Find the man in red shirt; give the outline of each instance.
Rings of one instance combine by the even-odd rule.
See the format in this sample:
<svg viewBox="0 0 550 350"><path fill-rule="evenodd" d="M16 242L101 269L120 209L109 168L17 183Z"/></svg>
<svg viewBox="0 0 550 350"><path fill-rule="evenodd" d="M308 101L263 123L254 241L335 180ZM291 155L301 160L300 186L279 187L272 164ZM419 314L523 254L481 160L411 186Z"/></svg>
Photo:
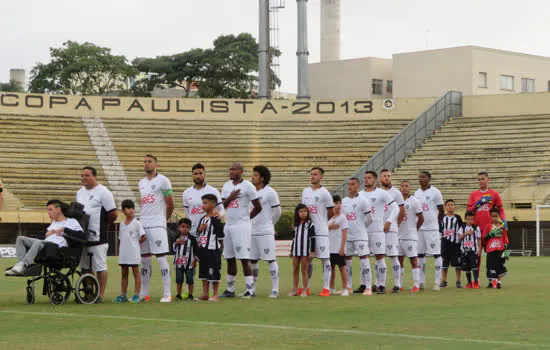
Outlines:
<svg viewBox="0 0 550 350"><path fill-rule="evenodd" d="M492 224L490 212L492 208L498 208L500 213L500 217L507 231L507 224L505 218L505 214L501 198L498 192L495 190L488 188L489 178L487 172L479 172L478 177L479 189L470 194L467 206L467 211L475 212L474 223L480 227L482 236L483 238L486 233L486 229Z"/></svg>

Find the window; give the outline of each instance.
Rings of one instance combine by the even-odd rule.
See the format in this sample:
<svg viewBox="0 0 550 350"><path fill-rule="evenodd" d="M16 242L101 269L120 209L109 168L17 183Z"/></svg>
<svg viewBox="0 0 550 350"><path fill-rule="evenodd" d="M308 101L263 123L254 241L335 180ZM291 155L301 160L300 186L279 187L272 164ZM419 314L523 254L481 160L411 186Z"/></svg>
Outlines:
<svg viewBox="0 0 550 350"><path fill-rule="evenodd" d="M485 72L479 72L478 77L478 87L481 88L487 88L487 73Z"/></svg>
<svg viewBox="0 0 550 350"><path fill-rule="evenodd" d="M500 86L501 90L515 91L514 90L514 76L502 75L500 77Z"/></svg>
<svg viewBox="0 0 550 350"><path fill-rule="evenodd" d="M393 92L393 81L391 80L387 80L386 91L388 94L392 94Z"/></svg>
<svg viewBox="0 0 550 350"><path fill-rule="evenodd" d="M524 92L535 92L535 80L533 79L526 78L522 78L522 84L521 91Z"/></svg>
<svg viewBox="0 0 550 350"><path fill-rule="evenodd" d="M376 79L372 79L372 94L375 95L382 95L383 87L383 80Z"/></svg>

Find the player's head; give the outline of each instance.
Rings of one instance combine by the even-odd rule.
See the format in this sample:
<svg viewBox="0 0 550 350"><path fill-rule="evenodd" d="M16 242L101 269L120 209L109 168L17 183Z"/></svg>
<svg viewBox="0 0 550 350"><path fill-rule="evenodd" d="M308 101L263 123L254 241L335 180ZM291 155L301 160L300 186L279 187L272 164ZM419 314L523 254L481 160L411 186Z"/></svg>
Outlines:
<svg viewBox="0 0 550 350"><path fill-rule="evenodd" d="M205 167L200 163L198 163L192 166L192 177L194 184L201 186L204 184L205 180Z"/></svg>
<svg viewBox="0 0 550 350"><path fill-rule="evenodd" d="M445 206L447 213L451 214L455 214L454 213L456 209L456 205L454 200L452 199L447 199L445 202Z"/></svg>
<svg viewBox="0 0 550 350"><path fill-rule="evenodd" d="M210 214L213 212L217 205L217 199L215 195L211 194L206 194L201 197L202 201L202 208L205 213Z"/></svg>
<svg viewBox="0 0 550 350"><path fill-rule="evenodd" d="M320 184L324 177L324 169L320 167L313 167L310 171L310 177L311 183L312 185L316 185Z"/></svg>
<svg viewBox="0 0 550 350"><path fill-rule="evenodd" d="M364 176L364 180L365 188L372 188L376 187L376 181L377 183L378 174L374 171L370 170L366 172Z"/></svg>
<svg viewBox="0 0 550 350"><path fill-rule="evenodd" d="M186 218L183 218L178 221L178 231L183 235L188 235L191 229L192 223L190 219Z"/></svg>
<svg viewBox="0 0 550 350"><path fill-rule="evenodd" d="M465 220L466 224L470 226L473 225L475 216L474 212L470 211L466 211L465 216Z"/></svg>
<svg viewBox="0 0 550 350"><path fill-rule="evenodd" d="M146 174L150 175L155 173L157 168L158 168L158 160L155 156L151 154L147 154L144 158L144 170Z"/></svg>
<svg viewBox="0 0 550 350"><path fill-rule="evenodd" d="M231 180L238 181L242 178L243 171L243 167L241 163L239 162L233 162L229 170L229 176Z"/></svg>
<svg viewBox="0 0 550 350"><path fill-rule="evenodd" d="M423 188L424 188L428 187L431 179L431 175L430 172L426 171L421 171L419 175L419 185Z"/></svg>
<svg viewBox="0 0 550 350"><path fill-rule="evenodd" d="M479 175L477 177L478 181L479 187L481 190L485 190L488 188L489 178L488 173L484 171L483 171L477 174Z"/></svg>
<svg viewBox="0 0 550 350"><path fill-rule="evenodd" d="M266 167L262 165L258 165L253 168L253 173L251 181L255 186L259 186L260 185L264 186L268 185L271 179L271 174L270 170Z"/></svg>
<svg viewBox="0 0 550 350"><path fill-rule="evenodd" d="M392 183L391 176L392 174L390 170L386 169L382 169L380 172L380 181L381 185L385 188L387 188L391 187Z"/></svg>
<svg viewBox="0 0 550 350"><path fill-rule="evenodd" d="M90 166L86 166L82 168L81 177L81 185L87 188L87 189L91 189L97 186L97 172L95 168Z"/></svg>
<svg viewBox="0 0 550 350"><path fill-rule="evenodd" d="M500 211L498 208L494 207L495 208L492 208L490 212L491 218L493 224L499 224L501 221L500 215Z"/></svg>
<svg viewBox="0 0 550 350"><path fill-rule="evenodd" d="M342 198L338 195L333 195L332 197L334 205L334 209L335 213L339 213L341 211L342 203Z"/></svg>
<svg viewBox="0 0 550 350"><path fill-rule="evenodd" d="M350 197L355 197L357 194L359 190L360 186L360 182L358 178L354 177L353 177L349 179L348 180L348 190Z"/></svg>
<svg viewBox="0 0 550 350"><path fill-rule="evenodd" d="M304 204L301 203L296 206L294 216L294 226L298 226L299 225L301 220L305 221L306 220L310 220L310 217L308 207Z"/></svg>
<svg viewBox="0 0 550 350"><path fill-rule="evenodd" d="M409 181L405 180L401 182L400 187L400 191L403 196L407 198L410 194L410 185Z"/></svg>
<svg viewBox="0 0 550 350"><path fill-rule="evenodd" d="M58 221L59 218L63 215L63 211L64 203L59 200L55 199L53 199L48 201L46 205L49 218L53 221Z"/></svg>
<svg viewBox="0 0 550 350"><path fill-rule="evenodd" d="M126 199L122 201L121 205L121 209L125 216L129 218L133 218L135 214L135 205L133 201L129 199Z"/></svg>

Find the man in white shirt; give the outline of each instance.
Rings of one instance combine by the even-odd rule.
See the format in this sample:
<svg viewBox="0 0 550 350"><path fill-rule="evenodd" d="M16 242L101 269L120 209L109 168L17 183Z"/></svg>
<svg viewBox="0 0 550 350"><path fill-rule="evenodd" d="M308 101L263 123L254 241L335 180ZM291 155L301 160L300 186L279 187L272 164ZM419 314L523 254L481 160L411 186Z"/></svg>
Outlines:
<svg viewBox="0 0 550 350"><path fill-rule="evenodd" d="M258 259L269 263L272 283L272 291L269 298L278 298L279 270L276 259L275 230L274 226L281 216L281 210L279 198L277 193L273 188L268 185L271 179L271 173L269 169L261 164L253 168L253 173L251 181L255 187L260 200L262 210L256 217L251 220L252 225L251 244L251 253L250 253L252 272L254 279L254 296L256 293L256 284L259 271Z"/></svg>
<svg viewBox="0 0 550 350"><path fill-rule="evenodd" d="M420 188L416 190L414 195L420 203L423 212L424 222L418 232L419 239L418 242L418 254L420 269L420 289L424 289L425 279L426 255L434 256L435 261L435 282L433 290L440 290L440 283L442 271L441 242L441 235L439 231L439 224L445 214L443 207L444 202L440 191L435 187L430 184L431 174L427 171L422 171L419 176L419 182Z"/></svg>
<svg viewBox="0 0 550 350"><path fill-rule="evenodd" d="M323 288L319 296L330 296L330 284L332 269L330 263L330 247L328 221L333 215L333 200L330 193L321 183L324 177L324 170L319 167L313 167L310 172L310 178L311 186L304 189L302 195L302 204L305 204L308 208L310 216L315 228L315 257L321 260L323 268L323 279L324 281ZM313 268L312 261L309 262L308 269L309 278L306 293L310 295L309 286ZM298 290L299 295L302 290Z"/></svg>
<svg viewBox="0 0 550 350"><path fill-rule="evenodd" d="M169 303L172 301L171 292L171 283L170 266L167 260L166 256L169 252L167 226L167 221L173 213L174 207L173 191L171 183L169 179L163 175L157 172L158 165L158 159L153 155L149 154L144 157L144 170L147 176L139 181L139 187L141 198L141 204L140 221L146 233L147 239L141 244L142 266L142 285L141 289L142 299L146 301L151 300L148 295L149 289L149 284L152 272L152 254L156 257L159 264L163 287L163 296L160 301L162 303Z"/></svg>
<svg viewBox="0 0 550 350"><path fill-rule="evenodd" d="M254 282L250 261L251 220L263 210L255 186L247 180L242 179L243 168L241 163L236 162L231 165L229 172L230 180L225 183L222 189L222 197L223 205L226 210L226 223L224 229L224 239L223 254L227 262L227 288L220 297L235 297L235 282L237 271L237 265L236 260L241 260L246 286L246 290L242 298L249 299L253 296ZM251 212L249 208L251 204L253 208Z"/></svg>
<svg viewBox="0 0 550 350"><path fill-rule="evenodd" d="M44 240L21 236L17 237L16 244L16 249L17 263L10 269L4 273L8 276L13 276L22 275L25 269L33 263L35 258L42 249L48 244L54 244L60 247L67 247L67 242L63 235L83 235L83 230L77 220L72 218L66 218L62 211L62 203L58 200L50 200L47 204L48 215L52 221L46 232Z"/></svg>
<svg viewBox="0 0 550 350"><path fill-rule="evenodd" d="M96 303L103 303L106 286L108 278L107 258L108 244L108 238L107 233L109 225L116 221L118 214L113 194L104 186L97 182L97 172L95 168L89 166L82 168L81 179L82 186L78 191L76 195L76 201L84 206L84 211L90 218L88 229L89 237L89 246L83 249L80 261L80 268L84 271L89 271L97 276L100 286L99 297ZM87 253L93 253L92 262L92 266L90 266L90 259Z"/></svg>
<svg viewBox="0 0 550 350"><path fill-rule="evenodd" d="M190 234L195 237L197 237L197 233L198 223L205 214L202 208L202 196L206 194L212 194L216 196L218 202L217 205L217 210L220 216L223 216L225 212L219 191L215 188L207 184L205 180L205 168L201 163L197 163L192 168L192 178L194 185L185 190L182 195L184 211L185 211L186 217L190 219L192 223Z"/></svg>

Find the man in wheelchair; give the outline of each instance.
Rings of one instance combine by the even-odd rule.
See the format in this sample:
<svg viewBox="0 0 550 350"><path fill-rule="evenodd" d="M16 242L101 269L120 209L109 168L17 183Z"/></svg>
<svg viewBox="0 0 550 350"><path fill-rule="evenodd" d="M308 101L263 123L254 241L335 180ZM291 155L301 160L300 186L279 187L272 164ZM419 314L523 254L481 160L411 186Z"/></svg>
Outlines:
<svg viewBox="0 0 550 350"><path fill-rule="evenodd" d="M80 240L84 235L84 231L79 222L73 218L67 218L63 212L63 207L67 205L58 200L55 199L48 201L47 206L48 215L52 221L46 232L44 240L21 236L17 237L16 244L16 249L17 263L10 269L4 273L8 276L13 276L24 275L25 269L32 264L41 251L48 245L59 248L68 246L67 239L75 238Z"/></svg>

